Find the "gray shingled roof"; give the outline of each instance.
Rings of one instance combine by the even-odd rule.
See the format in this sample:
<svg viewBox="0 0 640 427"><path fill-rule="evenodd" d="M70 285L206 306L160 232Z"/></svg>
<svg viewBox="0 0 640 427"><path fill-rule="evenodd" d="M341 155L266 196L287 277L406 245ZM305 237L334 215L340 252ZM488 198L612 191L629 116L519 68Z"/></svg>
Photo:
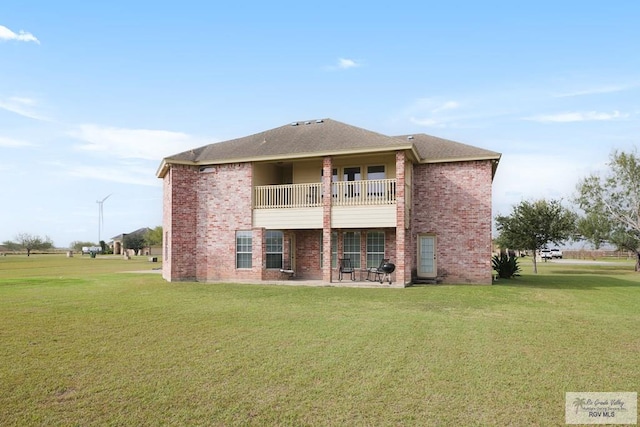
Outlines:
<svg viewBox="0 0 640 427"><path fill-rule="evenodd" d="M419 156L421 162L429 163L432 162L455 161L468 160L493 159L498 160L501 155L499 153L473 146L425 134L415 134L411 135L398 136L397 139L412 141Z"/></svg>
<svg viewBox="0 0 640 427"><path fill-rule="evenodd" d="M394 137L385 135L329 119L323 119L290 123L280 127L244 137L211 144L164 158L163 165L174 163L183 163L204 165L209 164L293 158L314 157L352 153L360 153L402 150L411 150L420 162L455 161L481 159L500 159L500 154L487 150L423 134L409 135Z"/></svg>
<svg viewBox="0 0 640 427"><path fill-rule="evenodd" d="M135 235L144 234L152 230L148 227L144 227L128 233L123 233L118 235L111 238L111 240L123 240L125 235L130 236Z"/></svg>

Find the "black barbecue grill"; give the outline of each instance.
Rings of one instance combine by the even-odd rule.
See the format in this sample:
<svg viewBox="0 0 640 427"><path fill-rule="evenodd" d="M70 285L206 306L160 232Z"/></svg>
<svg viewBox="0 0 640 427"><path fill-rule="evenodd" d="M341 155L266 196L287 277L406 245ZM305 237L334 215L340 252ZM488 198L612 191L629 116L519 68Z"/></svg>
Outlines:
<svg viewBox="0 0 640 427"><path fill-rule="evenodd" d="M393 273L394 272L396 267L395 264L389 262L385 262L380 268L384 274L383 274L381 278L380 283L382 283L386 280L388 280L389 284L391 284L391 273Z"/></svg>
<svg viewBox="0 0 640 427"><path fill-rule="evenodd" d="M372 267L367 269L367 276L366 280L371 281L378 281L382 284L387 279L391 285L391 275L395 270L396 267L395 264L391 263L388 258L385 258L380 261L379 267Z"/></svg>

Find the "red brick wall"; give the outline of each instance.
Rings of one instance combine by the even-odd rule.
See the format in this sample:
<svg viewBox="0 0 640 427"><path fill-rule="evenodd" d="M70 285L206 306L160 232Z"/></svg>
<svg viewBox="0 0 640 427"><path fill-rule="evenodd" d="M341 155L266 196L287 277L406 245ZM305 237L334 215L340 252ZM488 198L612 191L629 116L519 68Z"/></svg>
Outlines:
<svg viewBox="0 0 640 427"><path fill-rule="evenodd" d="M295 230L296 248L296 264L295 269L297 278L313 280L322 280L323 273L320 267L321 251L321 241L323 237L323 230ZM327 261L330 263L330 259Z"/></svg>
<svg viewBox="0 0 640 427"><path fill-rule="evenodd" d="M197 241L196 218L194 214L198 201L194 186L197 181L197 169L180 165L173 165L164 178L163 229L170 242L165 242L165 259L163 263L163 276L167 281L184 280L194 280L196 276L195 241Z"/></svg>
<svg viewBox="0 0 640 427"><path fill-rule="evenodd" d="M396 202L397 206L396 213L397 222L396 233L396 255L395 259L396 269L395 274L399 283L403 285L411 283L411 259L407 255L408 248L407 244L410 234L407 229L405 212L407 208L405 195L406 185L405 168L406 156L404 151L400 151L396 153Z"/></svg>
<svg viewBox="0 0 640 427"><path fill-rule="evenodd" d="M162 275L165 280L171 280L171 264L172 258L170 255L170 245L171 225L171 208L172 204L171 183L171 171L169 170L163 178L163 252Z"/></svg>
<svg viewBox="0 0 640 427"><path fill-rule="evenodd" d="M260 278L262 259L261 231L254 230L253 243L253 265L251 269L236 270L235 253L235 234L237 230L251 230L252 217L251 202L252 181L251 164L228 164L211 168L206 172L202 172L196 167L173 165L164 179L164 230L169 238L168 251L169 259L163 265L163 276L168 280L191 280L208 281L237 278Z"/></svg>
<svg viewBox="0 0 640 427"><path fill-rule="evenodd" d="M442 278L444 283L469 283L492 284L491 253L491 222L492 166L490 161L467 162L415 165L413 177L412 242L412 256L415 261L415 236L419 233L434 233L437 237L437 260L438 276Z"/></svg>
<svg viewBox="0 0 640 427"><path fill-rule="evenodd" d="M252 166L248 163L243 164L231 164L215 166L210 172L200 173L196 189L199 201L197 211L197 230L199 238L197 242L197 280L206 281L237 278L255 278L261 267L253 264L251 269L236 269L236 230L252 231ZM261 246L254 238L254 251Z"/></svg>
<svg viewBox="0 0 640 427"><path fill-rule="evenodd" d="M172 165L164 180L163 228L168 240L164 245L163 277L167 280L187 280L216 281L228 279L282 279L282 274L275 270L263 270L264 258L263 229L253 229L253 265L251 269L235 269L235 230L251 230L252 216L252 179L251 164L218 165L207 172L200 172L197 167ZM416 268L416 234L421 233L434 233L437 237L438 275L447 283L491 283L491 163L486 161L414 165L410 230L386 229L386 253L398 267L393 281L406 283ZM296 276L301 278L326 280L331 269L319 267L321 230L301 230L297 231L285 231L285 247L288 251L288 240L295 235L296 241ZM330 263L329 229L325 223L324 241L325 265ZM400 174L398 194L402 201L404 174ZM331 160L325 159L325 168L330 170ZM404 157L397 157L397 166L404 163ZM404 209L398 209L399 217Z"/></svg>

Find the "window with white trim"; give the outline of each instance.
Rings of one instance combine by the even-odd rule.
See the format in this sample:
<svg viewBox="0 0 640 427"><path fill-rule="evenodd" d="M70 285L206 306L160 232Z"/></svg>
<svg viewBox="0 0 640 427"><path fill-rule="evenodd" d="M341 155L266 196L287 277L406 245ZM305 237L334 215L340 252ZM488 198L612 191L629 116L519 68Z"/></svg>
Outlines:
<svg viewBox="0 0 640 427"><path fill-rule="evenodd" d="M349 258L351 261L351 265L355 268L360 268L361 264L360 259L360 232L345 232L343 236L343 258Z"/></svg>
<svg viewBox="0 0 640 427"><path fill-rule="evenodd" d="M378 267L380 263L384 257L385 243L385 235L383 231L367 231L367 242L366 246L367 250L367 268Z"/></svg>
<svg viewBox="0 0 640 427"><path fill-rule="evenodd" d="M283 268L283 232L276 230L267 230L265 234L266 244L266 268L269 269Z"/></svg>
<svg viewBox="0 0 640 427"><path fill-rule="evenodd" d="M370 180L385 179L386 177L385 170L385 166L383 165L376 165L372 166L368 166L367 169L367 179Z"/></svg>
<svg viewBox="0 0 640 427"><path fill-rule="evenodd" d="M349 184L349 182L357 181L361 181L362 179L361 171L360 167L345 167L343 170L343 180L345 183L346 197L358 197L360 194L360 185Z"/></svg>
<svg viewBox="0 0 640 427"><path fill-rule="evenodd" d="M385 193L385 185L383 181L386 177L384 165L378 165L374 166L367 166L367 181L368 179L367 187L368 195L373 196L382 197Z"/></svg>
<svg viewBox="0 0 640 427"><path fill-rule="evenodd" d="M252 268L252 231L236 231L236 268L240 269L247 268Z"/></svg>

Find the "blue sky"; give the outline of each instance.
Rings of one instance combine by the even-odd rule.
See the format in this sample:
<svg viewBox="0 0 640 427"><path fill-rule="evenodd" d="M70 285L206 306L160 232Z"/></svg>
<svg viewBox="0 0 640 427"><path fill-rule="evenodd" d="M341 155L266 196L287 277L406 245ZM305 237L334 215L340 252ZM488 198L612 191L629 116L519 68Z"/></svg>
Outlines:
<svg viewBox="0 0 640 427"><path fill-rule="evenodd" d="M123 232L162 224L162 187L155 173L163 157L212 142L243 136L300 120L330 118L385 134L426 133L497 151L504 154L494 181L494 214L507 213L516 202L544 197L570 200L578 180L591 172L604 170L611 150L631 150L640 143L640 3L567 1L487 2L271 2L157 2L135 1L85 2L63 1L2 2L0 13L0 243L22 232L50 236L60 248L76 240L98 241L98 201L111 194L104 204L104 228L99 232L104 241Z"/></svg>

